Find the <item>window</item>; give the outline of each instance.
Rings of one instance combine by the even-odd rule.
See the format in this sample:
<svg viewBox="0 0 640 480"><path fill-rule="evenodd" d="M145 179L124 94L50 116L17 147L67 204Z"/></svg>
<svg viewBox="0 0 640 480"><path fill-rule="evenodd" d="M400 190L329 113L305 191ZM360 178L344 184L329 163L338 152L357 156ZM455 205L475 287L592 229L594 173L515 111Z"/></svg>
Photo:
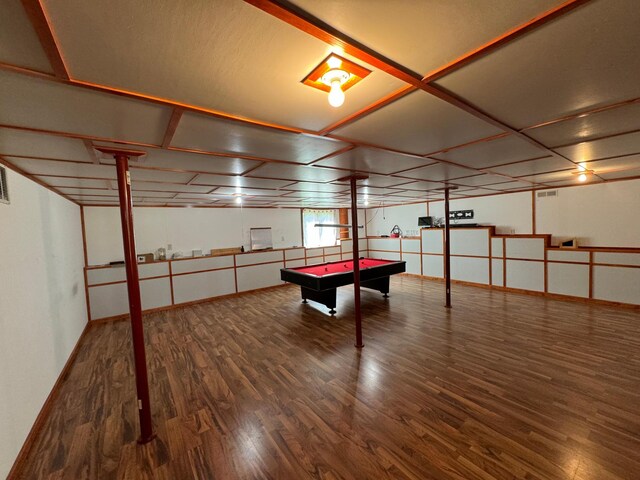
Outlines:
<svg viewBox="0 0 640 480"><path fill-rule="evenodd" d="M329 246L333 246L337 244L337 240L339 233L339 228L331 227L315 227L316 224L338 224L338 214L337 210L326 210L304 209L302 214L303 222L304 247L308 248L312 248Z"/></svg>

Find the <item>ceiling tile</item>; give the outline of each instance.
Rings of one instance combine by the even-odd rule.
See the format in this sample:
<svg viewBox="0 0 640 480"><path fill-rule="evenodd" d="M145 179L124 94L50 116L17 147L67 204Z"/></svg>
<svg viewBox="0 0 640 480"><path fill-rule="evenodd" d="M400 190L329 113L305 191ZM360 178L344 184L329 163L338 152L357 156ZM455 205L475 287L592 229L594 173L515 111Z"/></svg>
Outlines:
<svg viewBox="0 0 640 480"><path fill-rule="evenodd" d="M362 186L368 185L374 187L388 187L397 186L411 182L411 180L405 178L370 174L367 179L362 180L358 180L357 185ZM347 185L345 186L349 187L349 181L347 180L333 183Z"/></svg>
<svg viewBox="0 0 640 480"><path fill-rule="evenodd" d="M486 188L496 191L502 191L518 189L530 189L534 187L530 182L524 181L509 181L507 182L497 184L487 185Z"/></svg>
<svg viewBox="0 0 640 480"><path fill-rule="evenodd" d="M227 195L231 196L239 193L244 195L255 196L261 196L278 197L284 195L286 192L280 190L270 189L242 188L230 187L221 187L216 189L213 193L216 195Z"/></svg>
<svg viewBox="0 0 640 480"><path fill-rule="evenodd" d="M498 165L536 158L544 157L550 155L547 151L513 135L508 136L489 141L480 142L466 147L455 149L445 153L435 155L434 158L442 159L450 161L474 168L487 168Z"/></svg>
<svg viewBox="0 0 640 480"><path fill-rule="evenodd" d="M599 176L606 180L612 180L628 178L640 178L640 168L633 170L615 171L611 171L602 173L598 173L598 177Z"/></svg>
<svg viewBox="0 0 640 480"><path fill-rule="evenodd" d="M242 116L316 130L362 108L401 86L400 81L381 71L375 71L348 92L345 104L340 110L328 106L326 93L302 84L301 80L331 51L331 46L277 19L246 3L230 0L219 0L212 2L168 2L160 8L149 8L148 4L126 0L112 0L107 3L94 1L89 8L84 0L68 0L64 2L46 1L46 8L67 63L73 77ZM126 28L121 27L126 17Z"/></svg>
<svg viewBox="0 0 640 480"><path fill-rule="evenodd" d="M22 4L19 0L2 0L2 15L0 15L0 61L6 63L49 73L53 72L50 64Z"/></svg>
<svg viewBox="0 0 640 480"><path fill-rule="evenodd" d="M199 114L185 113L180 121L172 142L172 146L211 152L226 152L271 159L302 163L308 163L345 147L345 143L329 139L281 131L262 127L252 126L238 122L219 119Z"/></svg>
<svg viewBox="0 0 640 480"><path fill-rule="evenodd" d="M581 143L566 147L556 149L557 152L567 157L576 162L580 162L609 157L640 153L640 132L634 133Z"/></svg>
<svg viewBox="0 0 640 480"><path fill-rule="evenodd" d="M138 181L162 182L167 183L185 184L195 176L190 173L181 173L160 171L132 168L131 173L132 185Z"/></svg>
<svg viewBox="0 0 640 480"><path fill-rule="evenodd" d="M427 191L436 189L440 189L444 188L445 184L438 182L421 181L415 182L403 184L400 188L407 190Z"/></svg>
<svg viewBox="0 0 640 480"><path fill-rule="evenodd" d="M408 171L402 173L402 176L413 179L435 181L446 181L457 178L471 176L479 173L475 170L443 163L439 163L433 165Z"/></svg>
<svg viewBox="0 0 640 480"><path fill-rule="evenodd" d="M87 178L116 179L116 169L112 166L93 164L62 161L57 161L17 158L13 157L6 157L9 161L28 173L38 175L55 176L83 177Z"/></svg>
<svg viewBox="0 0 640 480"><path fill-rule="evenodd" d="M451 182L456 185L467 186L485 186L502 183L508 182L510 179L498 175L484 174L461 178Z"/></svg>
<svg viewBox="0 0 640 480"><path fill-rule="evenodd" d="M131 147L137 150L148 152L142 159L143 166L197 172L224 174L241 174L250 169L258 166L261 162L245 159L224 157L171 150L166 150L157 148ZM94 145L110 146L119 148L123 148L123 145L119 144L99 142L94 142ZM107 163L112 164L116 161L112 159L101 159L101 163Z"/></svg>
<svg viewBox="0 0 640 480"><path fill-rule="evenodd" d="M514 2L510 0L497 0L477 2L461 1L432 2L404 1L334 0L293 0L295 4L339 30L345 32L384 55L420 73L425 74L440 67L473 50L558 4L561 0L541 0L522 2Z"/></svg>
<svg viewBox="0 0 640 480"><path fill-rule="evenodd" d="M474 196L495 195L497 192L494 190L480 188L471 189L462 191L451 192L452 197L459 198L470 197Z"/></svg>
<svg viewBox="0 0 640 480"><path fill-rule="evenodd" d="M107 189L105 184L103 189L72 188L66 187L55 187L58 191L67 195L74 196L90 196L113 197L118 197L118 190L113 190Z"/></svg>
<svg viewBox="0 0 640 480"><path fill-rule="evenodd" d="M331 192L336 193L341 192L345 192L349 191L349 187L344 185L338 184L315 183L307 182L299 182L291 185L286 185L286 190L302 191L311 192Z"/></svg>
<svg viewBox="0 0 640 480"><path fill-rule="evenodd" d="M291 183L291 181L287 180L256 179L247 177L213 175L203 174L197 176L190 184L197 185L226 186L238 187L261 188L277 189L285 186Z"/></svg>
<svg viewBox="0 0 640 480"><path fill-rule="evenodd" d="M622 178L626 176L635 176L638 174L635 170L640 168L640 155L631 155L612 159L588 162L585 163L585 167L589 170L594 170L596 174L605 178Z"/></svg>
<svg viewBox="0 0 640 480"><path fill-rule="evenodd" d="M82 140L53 135L49 135L14 129L6 128L0 128L0 154L8 156L24 156L50 158L86 162L90 163L92 161Z"/></svg>
<svg viewBox="0 0 640 480"><path fill-rule="evenodd" d="M132 184L132 191L138 192L142 195L147 193L142 192L173 192L174 194L180 192L203 193L207 193L212 190L212 187L204 186L185 185L166 183L160 183L144 181L137 181ZM111 187L117 189L118 187L117 182L111 181Z"/></svg>
<svg viewBox="0 0 640 480"><path fill-rule="evenodd" d="M571 180L578 184L577 175L571 173L576 170L565 170L557 172L546 173L521 177L521 180L528 181L536 183L540 183L549 184L550 182L554 182L566 180Z"/></svg>
<svg viewBox="0 0 640 480"><path fill-rule="evenodd" d="M334 131L335 135L416 154L425 154L466 143L475 140L502 133L503 131L423 91L416 91L360 119Z"/></svg>
<svg viewBox="0 0 640 480"><path fill-rule="evenodd" d="M613 134L640 129L640 100L635 103L573 119L560 122L546 126L528 130L524 133L548 146L557 146L584 141Z"/></svg>
<svg viewBox="0 0 640 480"><path fill-rule="evenodd" d="M575 164L562 158L550 157L540 159L520 162L509 165L491 167L491 172L499 173L515 177L530 175L567 169L577 168Z"/></svg>
<svg viewBox="0 0 640 480"><path fill-rule="evenodd" d="M420 166L428 165L435 162L427 159L404 155L378 149L360 147L315 163L318 166L325 166L354 171L358 171L370 173L387 174Z"/></svg>
<svg viewBox="0 0 640 480"><path fill-rule="evenodd" d="M328 168L309 166L300 166L277 163L267 163L247 174L247 177L262 177L280 179L294 181L317 182L327 182L334 181L345 176L345 172Z"/></svg>
<svg viewBox="0 0 640 480"><path fill-rule="evenodd" d="M79 135L155 144L161 143L171 114L170 109L156 104L134 100L122 96L112 95L40 79L6 71L0 71L0 123L10 125L70 133Z"/></svg>
<svg viewBox="0 0 640 480"><path fill-rule="evenodd" d="M47 184L56 187L82 188L89 189L102 189L113 188L109 182L105 180L82 179L74 178L67 178L44 176L38 176L36 177L43 181ZM117 190L117 183L115 187Z"/></svg>
<svg viewBox="0 0 640 480"><path fill-rule="evenodd" d="M515 128L521 128L557 118L595 106L605 105L640 96L640 86L636 75L640 70L640 57L637 53L637 46L640 42L640 11L635 0L591 1L518 39L442 78L436 83Z"/></svg>

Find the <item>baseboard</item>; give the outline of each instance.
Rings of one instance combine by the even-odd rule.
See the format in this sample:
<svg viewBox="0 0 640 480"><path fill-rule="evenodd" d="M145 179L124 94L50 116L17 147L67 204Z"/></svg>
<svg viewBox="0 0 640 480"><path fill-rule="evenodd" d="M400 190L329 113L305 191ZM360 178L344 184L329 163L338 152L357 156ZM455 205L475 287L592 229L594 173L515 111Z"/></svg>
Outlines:
<svg viewBox="0 0 640 480"><path fill-rule="evenodd" d="M92 328L93 324L88 322L85 326L49 394L35 420L26 439L17 456L12 467L7 476L7 480L17 480L20 476L21 471L24 466L26 460L30 453L36 439L50 413L54 401L58 396L60 387L68 375L71 368L74 363L87 332Z"/></svg>

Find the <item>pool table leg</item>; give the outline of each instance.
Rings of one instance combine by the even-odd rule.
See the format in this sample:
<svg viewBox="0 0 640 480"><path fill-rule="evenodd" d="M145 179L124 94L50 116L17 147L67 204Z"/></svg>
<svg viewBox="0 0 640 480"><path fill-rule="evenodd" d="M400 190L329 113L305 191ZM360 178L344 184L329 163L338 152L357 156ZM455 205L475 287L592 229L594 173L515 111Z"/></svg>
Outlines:
<svg viewBox="0 0 640 480"><path fill-rule="evenodd" d="M375 279L361 282L361 286L367 288L380 291L383 294L384 298L388 298L390 289L390 277L388 276Z"/></svg>
<svg viewBox="0 0 640 480"><path fill-rule="evenodd" d="M336 305L337 295L337 290L336 288L324 290L316 290L301 286L301 295L303 299L303 303L307 303L307 300L311 300L315 301L324 305L330 309L330 314L332 315L336 313L335 309Z"/></svg>

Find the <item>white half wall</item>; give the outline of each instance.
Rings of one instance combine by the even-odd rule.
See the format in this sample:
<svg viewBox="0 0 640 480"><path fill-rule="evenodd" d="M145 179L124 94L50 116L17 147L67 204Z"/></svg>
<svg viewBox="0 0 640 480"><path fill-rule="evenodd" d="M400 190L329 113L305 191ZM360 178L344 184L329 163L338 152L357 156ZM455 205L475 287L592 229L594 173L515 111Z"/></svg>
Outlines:
<svg viewBox="0 0 640 480"><path fill-rule="evenodd" d="M640 224L637 220L640 207L640 180L621 181L557 189L558 196L536 198L537 233L548 233L552 235L552 244L556 245L562 240L575 237L579 240L577 245L611 247L640 247Z"/></svg>
<svg viewBox="0 0 640 480"><path fill-rule="evenodd" d="M242 244L247 251L250 246L250 228L259 227L272 227L273 248L284 248L302 245L301 216L299 209L231 208L148 208L134 208L134 224L137 253L154 253L158 248L172 246L172 250L166 253L180 252L189 257L193 249L201 249L205 255L212 249L238 247ZM85 212L85 223L89 265L97 265L123 259L122 237L118 207L86 207Z"/></svg>
<svg viewBox="0 0 640 480"><path fill-rule="evenodd" d="M35 420L83 330L87 322L83 267L84 263L80 211L78 206L7 168L11 205L0 204L0 369L0 478L6 477Z"/></svg>

